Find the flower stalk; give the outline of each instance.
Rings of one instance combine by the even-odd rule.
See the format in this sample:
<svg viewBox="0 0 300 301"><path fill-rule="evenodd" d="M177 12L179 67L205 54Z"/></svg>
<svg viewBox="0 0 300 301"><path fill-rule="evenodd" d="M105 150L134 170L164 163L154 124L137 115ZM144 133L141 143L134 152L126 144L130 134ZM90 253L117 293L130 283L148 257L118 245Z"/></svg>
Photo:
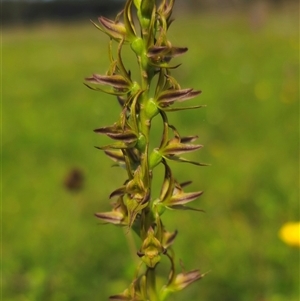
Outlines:
<svg viewBox="0 0 300 301"><path fill-rule="evenodd" d="M155 301L164 301L172 293L183 289L204 276L197 270L176 274L172 245L177 235L177 231L168 232L162 221L162 215L167 210L186 210L203 211L187 205L202 195L202 191L186 192L185 189L191 182L178 183L171 169L171 161L188 163L201 166L205 164L188 160L180 155L200 149L202 145L194 144L197 136L181 136L175 126L169 123L168 116L170 112L199 108L203 106L181 106L180 104L199 95L202 92L191 88L182 88L172 75L172 69L179 67L172 63L173 59L185 53L188 49L184 47L174 47L168 39L167 32L173 20L171 18L174 0L127 0L124 8L113 21L101 16L98 20L99 24L92 22L98 29L109 37L109 55L110 65L105 75L95 74L85 79L85 85L91 89L115 96L121 106L119 119L112 125L94 129L95 133L108 136L114 141L110 144L98 147L117 165L125 169L127 173L127 179L110 194L109 199L115 199L111 211L96 213L95 216L103 222L121 226L134 231L141 241L137 254L141 261L133 281L124 292L110 297L110 300ZM127 46L131 48L136 57L140 75L140 79L133 79L122 58L122 49ZM164 255L170 260L169 276L164 287L157 287L157 266ZM154 118L161 118L163 124L160 145L150 148L150 139L151 123ZM154 197L152 190L153 171L158 165L163 165L165 172L160 194ZM112 53L116 44L116 58Z"/></svg>

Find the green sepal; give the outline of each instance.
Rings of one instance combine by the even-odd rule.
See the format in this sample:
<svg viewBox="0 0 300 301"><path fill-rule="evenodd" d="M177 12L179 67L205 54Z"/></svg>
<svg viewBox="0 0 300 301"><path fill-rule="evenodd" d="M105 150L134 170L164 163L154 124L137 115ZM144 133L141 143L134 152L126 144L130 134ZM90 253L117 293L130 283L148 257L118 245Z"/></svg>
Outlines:
<svg viewBox="0 0 300 301"><path fill-rule="evenodd" d="M184 47L164 46L153 46L147 49L147 56L153 60L154 62L157 61L165 61L169 62L171 59L181 55L187 52L189 48L185 47Z"/></svg>
<svg viewBox="0 0 300 301"><path fill-rule="evenodd" d="M170 199L172 196L173 192L175 188L175 181L173 177L173 175L170 168L164 159L163 163L165 168L165 171L164 178L160 194L160 202L162 203L166 200Z"/></svg>
<svg viewBox="0 0 300 301"><path fill-rule="evenodd" d="M118 57L117 64L119 72L122 74L123 78L130 87L130 91L132 89L132 85L133 85L130 74L130 70L128 73L123 63L121 52L124 41L125 40L121 40L118 46L117 55ZM118 75L116 76L121 76L119 75Z"/></svg>
<svg viewBox="0 0 300 301"><path fill-rule="evenodd" d="M197 137L198 136L191 136L180 138L179 134L174 126L168 124L167 120L164 120L164 129L161 143L158 151L161 155L161 156L169 158L173 156L176 156L183 153L186 153L194 151L203 147L202 145L190 144L187 143L190 142L194 141ZM175 135L175 137L171 139L168 139L169 133L168 128L172 129ZM164 115L162 115L164 118L165 119Z"/></svg>
<svg viewBox="0 0 300 301"><path fill-rule="evenodd" d="M113 87L114 89L123 91L124 90L128 91L131 87L131 82L129 78L125 78L124 76L116 74L112 75L104 75L94 74L90 77L85 78L85 82L86 81L90 84L107 85Z"/></svg>
<svg viewBox="0 0 300 301"><path fill-rule="evenodd" d="M157 83L155 91L155 98L157 98L161 92L165 89L169 89L166 86L168 82L168 78L166 74L166 70L162 69L159 70L159 71Z"/></svg>
<svg viewBox="0 0 300 301"><path fill-rule="evenodd" d="M119 164L124 164L125 162L124 156L122 151L120 150L110 150L106 149L105 151L104 149L104 153L110 158L114 161L118 163Z"/></svg>
<svg viewBox="0 0 300 301"><path fill-rule="evenodd" d="M165 202L163 203L168 207L178 206L184 205L195 200L204 193L203 192L203 191L194 192L188 193L184 193L182 190L181 192L172 194L172 197Z"/></svg>
<svg viewBox="0 0 300 301"><path fill-rule="evenodd" d="M132 16L131 11L132 0L128 0L125 5L123 17L124 17L124 21L127 35L127 41L128 39L131 43L136 37L135 27L134 25Z"/></svg>
<svg viewBox="0 0 300 301"><path fill-rule="evenodd" d="M112 212L95 213L95 216L100 219L105 223L111 223L116 225L120 225L124 219L124 215L120 212L114 211L110 211Z"/></svg>
<svg viewBox="0 0 300 301"><path fill-rule="evenodd" d="M127 144L135 144L137 140L137 137L135 133L131 129L127 128L123 129L121 128L116 124L113 125L100 128L94 130L94 132L98 134L102 134L106 135L112 139L116 140L121 141Z"/></svg>
<svg viewBox="0 0 300 301"><path fill-rule="evenodd" d="M180 90L170 89L164 91L159 94L155 100L160 108L168 107L176 102L182 102L190 99L195 97L201 93L201 91L197 91L192 89L182 89Z"/></svg>
<svg viewBox="0 0 300 301"><path fill-rule="evenodd" d="M171 155L177 155L179 154L191 152L199 149L203 147L202 145L187 144L179 142L176 138L169 140L167 144L164 148L160 150L160 152L162 156Z"/></svg>
<svg viewBox="0 0 300 301"><path fill-rule="evenodd" d="M169 135L169 125L167 120L164 120L163 121L163 133L160 144L159 149L159 153L160 151L160 150L164 148L167 144ZM163 112L160 112L161 114L164 118L165 119L166 117L165 113L162 115Z"/></svg>
<svg viewBox="0 0 300 301"><path fill-rule="evenodd" d="M119 196L119 197L124 195L126 191L126 186L124 185L114 190L109 196L110 199L114 197Z"/></svg>

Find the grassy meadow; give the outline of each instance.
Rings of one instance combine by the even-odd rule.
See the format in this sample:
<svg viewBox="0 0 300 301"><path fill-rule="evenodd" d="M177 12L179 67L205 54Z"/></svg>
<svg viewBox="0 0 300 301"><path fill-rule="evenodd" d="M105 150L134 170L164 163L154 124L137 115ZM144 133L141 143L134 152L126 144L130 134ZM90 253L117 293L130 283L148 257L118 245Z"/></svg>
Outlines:
<svg viewBox="0 0 300 301"><path fill-rule="evenodd" d="M209 168L173 163L175 174L179 181L193 180L190 190L205 190L204 195L196 203L205 213L168 211L164 216L166 226L170 231L178 228L179 234L174 245L178 261L182 259L187 270L198 268L203 272L211 271L204 279L172 297L170 301L198 300L223 301L297 301L299 297L299 250L285 245L277 235L282 223L299 220L299 21L298 9L288 7L278 10L271 9L257 25L246 12L233 12L178 14L170 30L169 38L175 46L189 46L189 52L176 60L182 64L174 73L183 87L193 87L204 92L189 104L207 104L205 109L171 113L170 119L183 135L199 134L199 142L205 146L201 151L188 155L190 159L210 163ZM107 48L108 39L87 21L82 23L62 24L41 23L35 26L20 26L2 28L2 260L2 301L102 301L126 288L133 276L134 260L122 229L109 225L103 226L93 217L93 213L110 209L108 195L125 180L126 173L111 166L112 162L100 151L93 147L107 143L106 138L93 133L93 129L114 123L120 113L115 98L86 89L82 79L94 73L104 73L108 65ZM84 187L78 191L67 190L63 182L74 167L80 169L84 175ZM154 138L160 135L160 123L153 122ZM128 54L127 67L135 63Z"/></svg>

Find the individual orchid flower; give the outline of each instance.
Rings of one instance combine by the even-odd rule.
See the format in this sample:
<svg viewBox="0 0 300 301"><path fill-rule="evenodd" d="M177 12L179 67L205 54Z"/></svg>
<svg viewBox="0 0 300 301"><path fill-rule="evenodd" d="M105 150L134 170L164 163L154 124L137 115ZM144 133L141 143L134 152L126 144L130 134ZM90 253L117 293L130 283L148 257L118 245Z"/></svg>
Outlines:
<svg viewBox="0 0 300 301"><path fill-rule="evenodd" d="M95 23L96 22L91 21L95 27L106 34L112 39L118 42L123 40L127 42L131 42L136 38L136 34L132 16L131 11L132 0L128 1L127 0L124 10L118 14L115 20L111 20L107 18L103 17L99 17L98 19L100 26ZM119 20L122 15L124 20L123 23Z"/></svg>
<svg viewBox="0 0 300 301"><path fill-rule="evenodd" d="M120 196L117 201L117 202L113 204L113 210L109 212L99 213L95 213L95 216L101 220L105 223L109 223L117 225L127 225L126 221L128 216L128 211L125 205L123 200L123 196Z"/></svg>
<svg viewBox="0 0 300 301"><path fill-rule="evenodd" d="M155 237L154 230L150 227L148 231L148 235L147 236L143 242L141 249L138 252L138 256L142 258L143 262L150 268L154 268L160 261L160 254L166 252L166 250L162 245L160 241Z"/></svg>

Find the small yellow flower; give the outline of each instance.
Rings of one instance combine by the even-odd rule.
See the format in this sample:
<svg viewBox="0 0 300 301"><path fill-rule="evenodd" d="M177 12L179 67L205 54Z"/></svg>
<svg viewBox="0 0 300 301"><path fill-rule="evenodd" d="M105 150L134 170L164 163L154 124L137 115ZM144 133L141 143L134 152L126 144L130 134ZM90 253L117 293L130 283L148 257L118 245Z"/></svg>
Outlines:
<svg viewBox="0 0 300 301"><path fill-rule="evenodd" d="M293 246L300 247L300 222L288 222L283 225L279 231L279 237L287 244L291 246Z"/></svg>

